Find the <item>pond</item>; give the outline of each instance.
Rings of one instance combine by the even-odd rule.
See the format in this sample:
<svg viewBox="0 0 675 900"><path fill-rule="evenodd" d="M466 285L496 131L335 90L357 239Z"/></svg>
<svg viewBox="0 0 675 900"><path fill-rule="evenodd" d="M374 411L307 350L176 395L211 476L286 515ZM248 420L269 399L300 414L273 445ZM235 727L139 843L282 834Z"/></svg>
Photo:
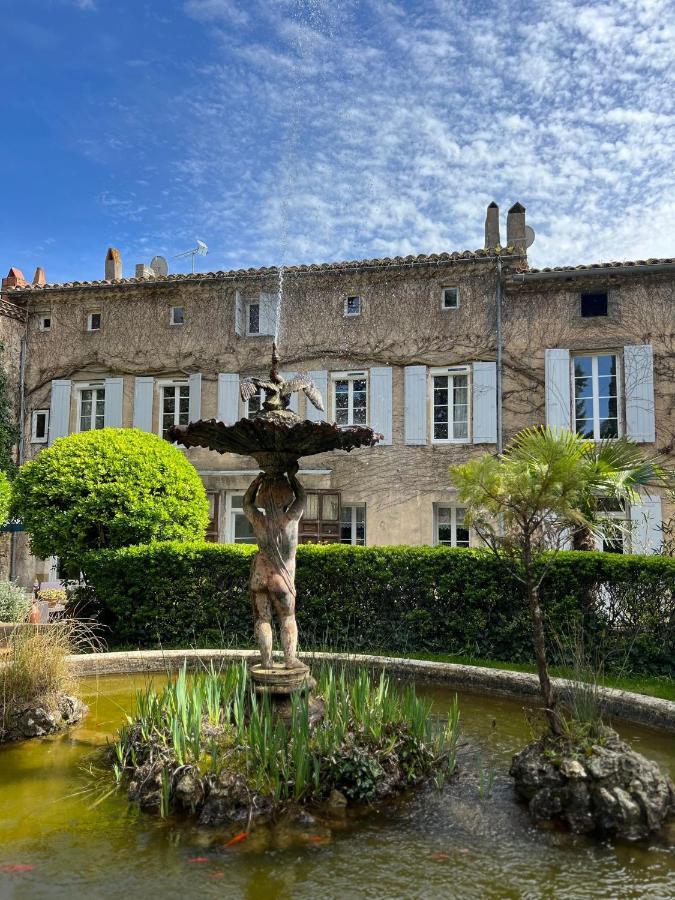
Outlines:
<svg viewBox="0 0 675 900"><path fill-rule="evenodd" d="M327 821L298 821L255 830L246 841L225 846L238 829L216 831L140 813L121 793L114 793L92 806L98 796L83 792L92 786L85 768L100 761L98 749L120 724L137 688L148 683L143 677L117 676L84 680L82 687L91 712L81 726L66 735L0 748L0 897L32 898L233 896L254 899L352 896L398 898L531 898L672 897L675 874L675 830L646 844L612 844L531 826L526 809L516 802L507 770L511 757L530 737L521 702L459 692L465 746L459 756L461 774L440 792L432 785L367 815ZM636 747L675 776L673 737L626 724L617 730ZM439 712L447 708L455 689L419 684L418 694L431 698Z"/></svg>

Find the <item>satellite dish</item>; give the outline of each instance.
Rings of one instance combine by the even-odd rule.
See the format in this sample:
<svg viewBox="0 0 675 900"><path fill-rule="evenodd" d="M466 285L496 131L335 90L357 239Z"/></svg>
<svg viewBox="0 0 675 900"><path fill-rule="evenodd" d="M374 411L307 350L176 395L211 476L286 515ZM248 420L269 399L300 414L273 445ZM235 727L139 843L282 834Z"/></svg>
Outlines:
<svg viewBox="0 0 675 900"><path fill-rule="evenodd" d="M197 242L196 254L202 256L206 256L208 252L208 247L206 243L198 239L197 238L196 244Z"/></svg>
<svg viewBox="0 0 675 900"><path fill-rule="evenodd" d="M168 275L168 264L166 259L162 256L155 256L152 260L150 265L156 275L160 276L164 276Z"/></svg>
<svg viewBox="0 0 675 900"><path fill-rule="evenodd" d="M529 248L533 243L535 239L535 231L531 226L527 225L525 227L525 240L526 248Z"/></svg>

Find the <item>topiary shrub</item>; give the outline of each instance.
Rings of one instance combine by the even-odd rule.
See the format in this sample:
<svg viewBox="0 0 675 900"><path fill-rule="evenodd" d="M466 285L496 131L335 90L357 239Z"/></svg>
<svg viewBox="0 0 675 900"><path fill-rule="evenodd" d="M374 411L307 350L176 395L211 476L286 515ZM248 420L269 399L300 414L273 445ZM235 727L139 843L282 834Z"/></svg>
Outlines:
<svg viewBox="0 0 675 900"><path fill-rule="evenodd" d="M0 622L21 622L25 620L28 614L31 604L31 602L23 588L11 581L0 581Z"/></svg>
<svg viewBox="0 0 675 900"><path fill-rule="evenodd" d="M71 435L60 439L19 470L13 484L11 512L21 519L30 537L32 550L38 557L58 556L65 572L74 576L80 571L83 553L91 550L122 547L161 540L193 540L203 538L208 524L208 503L203 485L195 469L180 450L158 436L135 429L104 428Z"/></svg>

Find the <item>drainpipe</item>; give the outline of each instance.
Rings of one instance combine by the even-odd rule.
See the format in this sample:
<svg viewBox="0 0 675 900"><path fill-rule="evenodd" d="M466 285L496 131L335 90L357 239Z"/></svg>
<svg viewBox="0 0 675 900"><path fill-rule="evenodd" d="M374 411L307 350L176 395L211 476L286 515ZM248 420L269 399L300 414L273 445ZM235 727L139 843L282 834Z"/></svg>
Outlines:
<svg viewBox="0 0 675 900"><path fill-rule="evenodd" d="M497 450L500 455L503 450L503 419L502 396L502 346L503 342L502 327L502 307L503 291L502 262L501 257L497 255L496 266L497 281L496 286L496 340L497 344L496 355L496 383L497 405Z"/></svg>
<svg viewBox="0 0 675 900"><path fill-rule="evenodd" d="M26 339L25 335L21 337L19 364L19 432L17 448L17 462L20 467L24 460L24 433L25 401L25 373ZM10 539L10 580L15 580L17 569L17 547L18 539L17 532L12 531Z"/></svg>

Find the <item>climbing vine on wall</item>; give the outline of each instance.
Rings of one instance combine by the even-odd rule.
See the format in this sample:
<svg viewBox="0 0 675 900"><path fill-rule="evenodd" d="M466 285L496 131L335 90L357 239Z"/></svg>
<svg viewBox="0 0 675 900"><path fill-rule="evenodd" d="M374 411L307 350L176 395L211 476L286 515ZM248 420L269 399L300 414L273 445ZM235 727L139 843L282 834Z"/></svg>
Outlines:
<svg viewBox="0 0 675 900"><path fill-rule="evenodd" d="M2 366L0 366L0 471L5 472L11 477L16 469L14 449L19 437L19 429L15 417L12 400L9 395L8 378L7 374ZM0 341L0 356L1 358L5 347Z"/></svg>

